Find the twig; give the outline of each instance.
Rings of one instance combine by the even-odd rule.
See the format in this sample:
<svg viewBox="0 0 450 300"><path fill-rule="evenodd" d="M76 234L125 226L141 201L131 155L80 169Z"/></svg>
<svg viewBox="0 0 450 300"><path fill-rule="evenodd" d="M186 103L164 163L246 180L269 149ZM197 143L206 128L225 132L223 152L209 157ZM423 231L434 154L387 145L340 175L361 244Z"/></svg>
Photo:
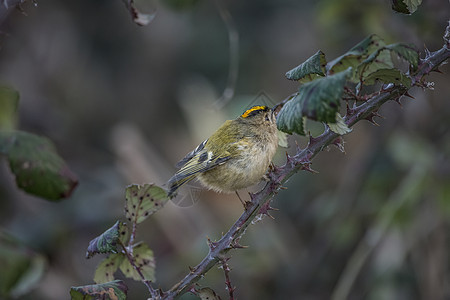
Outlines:
<svg viewBox="0 0 450 300"><path fill-rule="evenodd" d="M168 291L162 294L162 299L172 299L189 291L190 287L198 281L232 249L241 248L239 244L239 240L244 233L249 224L260 214L266 214L270 207L270 202L272 198L289 178L294 174L300 170L311 170L309 166L313 158L327 146L334 142L340 136L327 128L324 133L316 138L310 138L310 142L305 149L300 149L295 156L287 156L287 160L286 164L280 167L275 167L269 172L268 177L270 180L262 190L255 194L251 194L252 201L246 210L224 236L218 242L211 242L209 252L204 259L185 276L181 281L176 284ZM407 89L402 86L395 86L387 90L383 90L378 94L360 105L348 110L347 114L344 118L345 123L350 127L362 120L370 118L376 114L381 105L390 100L397 100L403 95L407 94ZM413 86L419 86L424 76L428 74L433 70L450 58L450 23L446 30L445 43L441 49L428 55L425 59L421 61L417 70L412 74Z"/></svg>
<svg viewBox="0 0 450 300"><path fill-rule="evenodd" d="M229 267L228 263L227 263L230 258L224 258L221 260L223 271L224 269L225 281L226 287L229 293L229 300L234 300L234 292L235 288L232 285L230 279L229 274L231 270Z"/></svg>
<svg viewBox="0 0 450 300"><path fill-rule="evenodd" d="M152 298L153 299L159 299L159 292L152 287L150 281L146 279L141 270L135 263L134 257L130 251L128 251L128 247L126 246L119 240L120 245L121 245L126 256L128 260L133 267L139 275L141 277L142 281L147 287L149 291Z"/></svg>

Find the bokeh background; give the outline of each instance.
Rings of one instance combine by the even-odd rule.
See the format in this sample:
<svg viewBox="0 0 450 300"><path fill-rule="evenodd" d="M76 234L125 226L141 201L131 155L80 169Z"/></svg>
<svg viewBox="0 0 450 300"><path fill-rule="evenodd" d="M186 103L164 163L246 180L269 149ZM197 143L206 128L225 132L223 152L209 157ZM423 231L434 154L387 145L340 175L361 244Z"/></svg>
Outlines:
<svg viewBox="0 0 450 300"><path fill-rule="evenodd" d="M141 27L134 25L122 1L66 1L44 0L23 5L23 12L14 11L2 25L0 57L0 84L14 87L21 94L18 128L49 137L81 182L71 197L59 203L45 201L18 190L4 160L0 163L0 227L43 256L47 263L45 273L35 288L19 299L69 299L69 287L90 284L100 256L87 260L84 255L89 241L124 217L124 189L128 184L152 182L163 184L175 170L175 163L207 137L226 119L234 118L253 103L277 103L297 90L297 84L284 79L284 73L321 49L330 61L370 34L376 33L389 42L414 43L420 51L440 49L450 10L448 0L426 0L412 16L400 15L391 10L389 1L362 0L278 1L141 1L136 4L147 11L156 11L156 17L150 25ZM435 82L435 90L412 89L413 99L402 99L403 108L394 102L385 104L380 112L386 119L378 119L379 127L363 122L356 125L353 132L345 138L345 154L332 147L318 155L312 166L319 174L299 172L273 200L275 220L267 218L249 227L241 243L250 248L230 252L231 279L238 299L392 299L450 299L450 161L450 86L449 67L444 65L442 74L433 73L427 80ZM138 228L138 239L146 241L155 252L157 287L168 290L207 254L206 238L218 239L242 213L242 206L235 196L203 192L195 195L195 206L181 207L170 204ZM229 12L239 39L238 74L233 99L219 108L216 104L227 85L230 66L229 32L220 12ZM213 268L199 284L213 288L227 300L222 269ZM145 299L149 296L144 285L127 280L129 299ZM280 150L275 159L277 164L284 163L284 153L295 151L295 145ZM196 299L191 294L181 299Z"/></svg>

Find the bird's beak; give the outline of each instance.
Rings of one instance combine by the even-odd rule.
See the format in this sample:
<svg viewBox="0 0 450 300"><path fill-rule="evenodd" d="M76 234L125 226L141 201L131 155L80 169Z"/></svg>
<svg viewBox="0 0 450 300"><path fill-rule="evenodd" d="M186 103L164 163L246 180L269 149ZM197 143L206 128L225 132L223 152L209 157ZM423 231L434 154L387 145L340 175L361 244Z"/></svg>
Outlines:
<svg viewBox="0 0 450 300"><path fill-rule="evenodd" d="M284 105L284 103L282 102L277 104L270 110L272 110L272 114L276 116Z"/></svg>

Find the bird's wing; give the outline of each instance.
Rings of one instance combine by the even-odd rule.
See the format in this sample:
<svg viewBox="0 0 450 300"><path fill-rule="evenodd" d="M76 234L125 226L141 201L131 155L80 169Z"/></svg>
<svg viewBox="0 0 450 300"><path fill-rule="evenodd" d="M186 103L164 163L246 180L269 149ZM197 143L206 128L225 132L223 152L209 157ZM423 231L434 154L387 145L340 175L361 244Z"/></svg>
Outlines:
<svg viewBox="0 0 450 300"><path fill-rule="evenodd" d="M181 168L182 167L198 153L202 150L203 150L208 140L207 138L205 141L204 141L200 144L191 152L187 154L184 158L179 161L176 165L177 168Z"/></svg>
<svg viewBox="0 0 450 300"><path fill-rule="evenodd" d="M215 155L212 151L208 151L205 149L203 149L197 153L190 158L186 162L180 170L176 173L174 177L177 177L178 180L184 178L192 176L198 173L201 173L209 170L217 166L222 164L231 158L230 152L225 151L219 154L221 155Z"/></svg>
<svg viewBox="0 0 450 300"><path fill-rule="evenodd" d="M225 151L221 152L219 155L215 155L212 151L207 151L204 147L207 141L207 140L198 146L195 150L190 153L177 164L177 166L181 166L181 169L176 172L172 178L170 178L168 182L169 186L169 196L173 195L174 193L180 186L194 178L196 174L204 172L224 163L231 158L230 152Z"/></svg>

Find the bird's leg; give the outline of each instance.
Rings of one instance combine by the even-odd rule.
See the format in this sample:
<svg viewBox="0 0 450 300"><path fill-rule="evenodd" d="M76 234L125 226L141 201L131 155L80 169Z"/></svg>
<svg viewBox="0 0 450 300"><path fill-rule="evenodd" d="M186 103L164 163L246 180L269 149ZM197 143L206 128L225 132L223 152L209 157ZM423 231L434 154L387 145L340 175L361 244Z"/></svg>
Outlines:
<svg viewBox="0 0 450 300"><path fill-rule="evenodd" d="M238 193L238 191L235 191L236 194L240 201L244 207L245 210L247 210L247 209L251 204L251 202L249 201L243 201Z"/></svg>

